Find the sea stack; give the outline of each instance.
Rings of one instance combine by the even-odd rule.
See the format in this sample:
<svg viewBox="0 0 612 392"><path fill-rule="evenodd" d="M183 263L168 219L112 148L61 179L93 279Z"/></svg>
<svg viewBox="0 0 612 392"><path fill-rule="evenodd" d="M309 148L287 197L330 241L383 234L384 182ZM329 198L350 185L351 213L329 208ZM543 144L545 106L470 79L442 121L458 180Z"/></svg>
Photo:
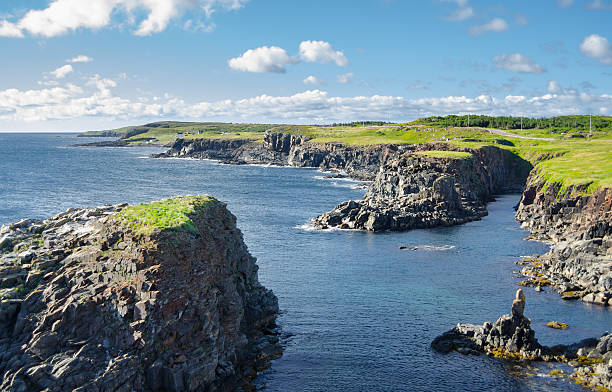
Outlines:
<svg viewBox="0 0 612 392"><path fill-rule="evenodd" d="M2 300L0 306L0 372L2 379L1 390L23 391L42 390L114 391L205 390L211 391L232 390L254 374L254 368L280 354L273 331L278 308L276 297L258 282L256 260L249 253L233 216L222 203L209 196L174 198L137 206L122 205L70 210L43 221L25 220L1 228L2 247L0 271Z"/></svg>

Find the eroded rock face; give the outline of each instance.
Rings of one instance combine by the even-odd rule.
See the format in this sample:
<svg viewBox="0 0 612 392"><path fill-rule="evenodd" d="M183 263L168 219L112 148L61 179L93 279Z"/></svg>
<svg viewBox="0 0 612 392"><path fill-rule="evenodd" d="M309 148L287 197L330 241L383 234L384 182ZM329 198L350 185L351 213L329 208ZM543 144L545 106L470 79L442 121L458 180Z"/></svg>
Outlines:
<svg viewBox="0 0 612 392"><path fill-rule="evenodd" d="M530 177L516 216L523 226L531 231L536 239L553 241L553 246L548 254L526 260L523 274L531 278L525 283L550 285L566 299L582 299L583 301L605 306L612 306L612 189L606 188L598 190L593 193L586 192L586 186L580 187L572 193L562 193L560 184L547 184L534 173Z"/></svg>
<svg viewBox="0 0 612 392"><path fill-rule="evenodd" d="M348 146L332 143L311 143L305 136L297 136L286 133L265 132L263 143L244 140L178 139L167 152L152 156L162 158L175 157L203 159L218 159L225 163L238 164L269 164L300 167L312 167L324 169L336 169L345 171L355 178L367 180L373 179L380 166L384 156L389 149L396 150L398 146Z"/></svg>
<svg viewBox="0 0 612 392"><path fill-rule="evenodd" d="M0 372L3 381L0 389L18 391L45 390L115 391L202 390L232 390L265 361L280 354L273 331L278 306L276 297L258 283L256 261L249 253L235 224L235 218L220 202L213 200L189 215L191 227L159 228L142 231L132 226L139 222L118 221L117 215L126 205L77 210L73 209L44 221L26 220L2 227L2 251L0 265Z"/></svg>
<svg viewBox="0 0 612 392"><path fill-rule="evenodd" d="M467 151L472 154L471 158L449 158L431 157L419 153L428 150L449 149L447 144L430 145L423 145L405 147L390 154L385 154L386 158L363 200L345 202L339 205L333 210L314 219L314 225L319 228L336 227L348 229L363 229L371 231L400 230L455 225L478 219L487 214L485 206L495 193L519 188L529 172L530 167L507 151L494 147L484 147L480 149Z"/></svg>

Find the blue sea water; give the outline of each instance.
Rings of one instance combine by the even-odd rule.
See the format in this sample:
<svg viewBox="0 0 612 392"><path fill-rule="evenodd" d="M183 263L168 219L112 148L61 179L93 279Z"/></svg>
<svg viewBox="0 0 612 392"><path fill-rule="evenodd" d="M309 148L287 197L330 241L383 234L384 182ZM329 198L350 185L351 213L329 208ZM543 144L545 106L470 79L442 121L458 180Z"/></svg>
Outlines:
<svg viewBox="0 0 612 392"><path fill-rule="evenodd" d="M482 356L442 355L431 351L429 344L436 336L460 322L482 323L509 312L518 280L512 273L521 268L513 264L520 256L547 251L544 244L522 239L528 235L512 217L520 195L504 195L488 205L489 215L482 220L455 227L380 234L344 231L312 231L307 226L309 219L345 200L362 198L364 190L355 188L355 182L323 179L315 169L223 165L210 161L145 158L160 148L64 148L72 144L98 140L77 138L72 134L0 134L0 225L26 217L45 218L71 207L144 202L181 194L210 194L227 203L236 217L252 254L258 258L261 282L278 296L282 312L278 320L283 332L284 355L257 378L257 385L267 391L417 391L440 390L467 391L531 391L582 390L577 386L545 376L546 366L531 371L537 376L526 376L507 363ZM541 344L568 343L599 335L612 327L612 312L608 309L561 301L557 295L526 290L527 312ZM544 323L554 320L566 322L572 327L564 331L547 329ZM413 250L399 250L400 245L417 248Z"/></svg>

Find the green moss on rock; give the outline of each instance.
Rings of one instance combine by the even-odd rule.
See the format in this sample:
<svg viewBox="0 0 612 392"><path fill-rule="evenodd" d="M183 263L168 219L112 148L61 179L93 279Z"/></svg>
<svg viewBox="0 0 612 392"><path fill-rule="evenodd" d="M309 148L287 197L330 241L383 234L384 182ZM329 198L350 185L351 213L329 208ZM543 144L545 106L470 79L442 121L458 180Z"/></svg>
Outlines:
<svg viewBox="0 0 612 392"><path fill-rule="evenodd" d="M172 229L177 230L184 230L194 232L198 231L190 216L200 212L212 203L219 203L216 199L210 196L206 195L204 196L182 196L126 207L116 214L114 218L116 222L135 231L137 234L150 234L156 230Z"/></svg>

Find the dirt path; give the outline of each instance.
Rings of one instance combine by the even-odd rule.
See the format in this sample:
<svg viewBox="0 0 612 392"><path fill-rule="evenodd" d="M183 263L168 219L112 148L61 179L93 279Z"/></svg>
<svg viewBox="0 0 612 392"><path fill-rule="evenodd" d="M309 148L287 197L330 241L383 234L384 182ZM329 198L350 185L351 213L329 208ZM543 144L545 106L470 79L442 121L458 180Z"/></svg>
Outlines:
<svg viewBox="0 0 612 392"><path fill-rule="evenodd" d="M556 139L550 138L545 138L531 137L519 135L504 131L500 130L492 129L485 129L490 133L508 137L512 137L516 138L533 140L548 141L553 141Z"/></svg>

